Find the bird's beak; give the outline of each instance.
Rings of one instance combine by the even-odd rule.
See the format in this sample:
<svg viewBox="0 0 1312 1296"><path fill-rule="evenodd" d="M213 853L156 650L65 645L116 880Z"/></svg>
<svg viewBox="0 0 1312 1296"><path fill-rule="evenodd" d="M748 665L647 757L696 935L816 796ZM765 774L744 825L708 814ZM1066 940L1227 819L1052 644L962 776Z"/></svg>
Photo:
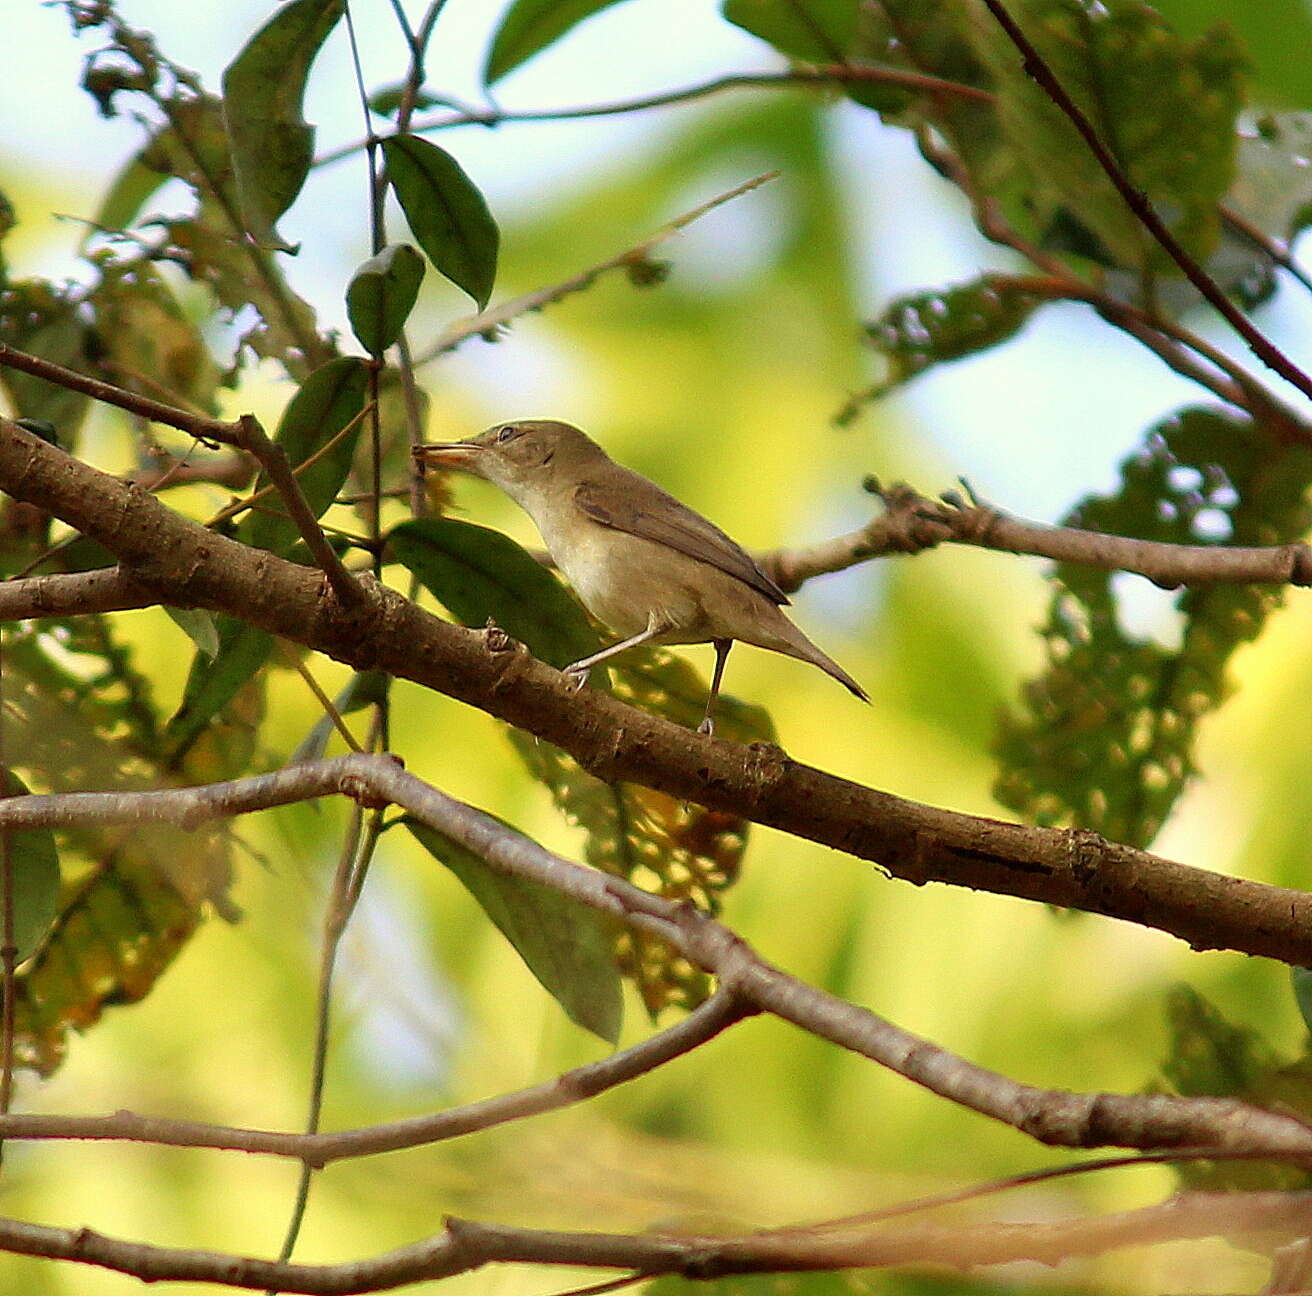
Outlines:
<svg viewBox="0 0 1312 1296"><path fill-rule="evenodd" d="M417 446L413 452L415 460L426 467L433 467L466 471L478 475L482 475L477 464L486 452L483 446L462 441L447 443L439 443Z"/></svg>

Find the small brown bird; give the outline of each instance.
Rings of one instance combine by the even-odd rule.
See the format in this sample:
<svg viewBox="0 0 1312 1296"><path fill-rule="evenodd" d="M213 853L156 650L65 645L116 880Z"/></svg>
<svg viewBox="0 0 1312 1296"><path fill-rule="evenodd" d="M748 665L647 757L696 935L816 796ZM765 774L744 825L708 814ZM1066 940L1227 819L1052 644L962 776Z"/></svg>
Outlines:
<svg viewBox="0 0 1312 1296"><path fill-rule="evenodd" d="M723 531L648 480L618 464L579 429L555 420L528 420L496 425L465 441L416 447L416 457L427 464L462 470L494 482L531 515L552 557L591 614L623 637L620 641L565 668L580 688L594 665L638 644L713 643L717 657L701 733L713 733L712 715L731 642L737 639L809 662L833 676L864 702L870 698L852 678L793 625L780 608L790 601L758 563Z"/></svg>

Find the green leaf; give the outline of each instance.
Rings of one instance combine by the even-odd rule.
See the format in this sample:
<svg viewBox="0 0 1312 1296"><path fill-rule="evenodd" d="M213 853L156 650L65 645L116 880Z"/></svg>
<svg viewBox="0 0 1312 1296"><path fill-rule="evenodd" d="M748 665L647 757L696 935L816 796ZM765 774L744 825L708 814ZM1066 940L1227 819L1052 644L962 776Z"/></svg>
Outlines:
<svg viewBox="0 0 1312 1296"><path fill-rule="evenodd" d="M1237 116L1243 104L1244 56L1227 28L1217 26L1191 44L1179 38L1155 11L1135 0L1112 0L1094 7L1079 0L1018 0L1010 6L1013 16L1091 123L1132 183L1145 193L1185 247L1199 258L1212 254L1220 237L1217 205L1233 180ZM1179 275L1179 270L1144 231L1063 113L1027 73L1017 52L980 0L971 0L975 49L995 81L997 120L1012 148L1025 164L1034 193L1048 192L1054 205L1069 208L1122 267Z"/></svg>
<svg viewBox="0 0 1312 1296"><path fill-rule="evenodd" d="M0 341L77 371L87 369L88 330L74 303L42 280L28 280L7 284L0 296ZM12 415L45 421L59 430L63 447L72 450L89 402L85 395L11 368L0 368L0 388L7 394Z"/></svg>
<svg viewBox="0 0 1312 1296"><path fill-rule="evenodd" d="M217 657L220 647L219 635L214 615L205 608L182 608L164 604L164 611L194 643L203 655L213 660Z"/></svg>
<svg viewBox="0 0 1312 1296"><path fill-rule="evenodd" d="M481 628L489 618L534 655L559 669L600 649L601 643L578 602L559 580L507 536L488 528L449 518L424 518L401 523L387 535L390 551L461 623Z"/></svg>
<svg viewBox="0 0 1312 1296"><path fill-rule="evenodd" d="M412 233L436 269L472 297L480 310L487 305L495 280L500 232L481 193L451 155L439 147L412 135L399 135L383 141L389 176Z"/></svg>
<svg viewBox="0 0 1312 1296"><path fill-rule="evenodd" d="M724 0L723 13L726 20L763 39L789 58L808 62L843 63L857 30L858 0Z"/></svg>
<svg viewBox="0 0 1312 1296"><path fill-rule="evenodd" d="M410 244L391 244L361 265L348 286L346 297L348 316L356 337L371 355L379 357L396 341L415 303L426 269L424 258Z"/></svg>
<svg viewBox="0 0 1312 1296"><path fill-rule="evenodd" d="M359 436L368 385L368 366L357 357L339 357L319 367L309 376L285 408L274 440L282 449L294 471L346 430L313 464L295 474L311 510L317 518L330 507L347 476ZM282 554L296 544L300 536L294 522L281 509L276 493L262 501L266 510L250 515L238 530L238 538L248 544ZM261 472L255 489L268 486L268 477Z"/></svg>
<svg viewBox="0 0 1312 1296"><path fill-rule="evenodd" d="M524 960L527 967L573 1021L613 1045L617 1042L623 1018L619 975L613 959L613 925L600 914L542 884L502 874L440 832L408 816L403 821L422 846L454 873Z"/></svg>
<svg viewBox="0 0 1312 1296"><path fill-rule="evenodd" d="M203 650L194 658L179 708L167 724L164 735L171 765L179 762L216 717L265 664L274 647L274 637L233 617L219 616L218 621L219 650L212 660Z"/></svg>
<svg viewBox="0 0 1312 1296"><path fill-rule="evenodd" d="M1291 982L1298 1009L1308 1031L1312 1034L1312 970L1298 967L1291 967Z"/></svg>
<svg viewBox="0 0 1312 1296"><path fill-rule="evenodd" d="M380 88L369 95L368 102L370 111L382 117L394 117L399 110L405 96L407 81L398 81ZM421 89L414 95L413 104L414 109L421 110L441 105L447 102L440 97L429 93Z"/></svg>
<svg viewBox="0 0 1312 1296"><path fill-rule="evenodd" d="M1015 336L1041 302L1004 275L986 275L978 279L943 289L901 296L893 301L879 318L866 326L867 339L884 361L884 374L874 385L853 399L839 416L840 423L850 421L861 405L879 398L938 363L954 361L995 346Z"/></svg>
<svg viewBox="0 0 1312 1296"><path fill-rule="evenodd" d="M13 922L14 940L20 961L29 956L56 916L60 885L60 867L54 836L49 830L32 829L9 832L8 846L13 892ZM20 777L9 769L3 780L5 796L25 795L30 790Z"/></svg>
<svg viewBox="0 0 1312 1296"><path fill-rule="evenodd" d="M1160 1071L1167 1091L1188 1097L1229 1097L1269 1109L1287 1110L1306 1120L1312 1108L1312 1058L1305 1056L1291 1064L1282 1059L1259 1033L1248 1026L1231 1023L1213 1004L1187 984L1174 985L1167 997L1168 1052ZM1176 1169L1181 1181L1190 1188L1208 1191L1243 1191L1305 1188L1309 1180L1308 1172L1292 1166L1224 1161L1184 1163Z"/></svg>
<svg viewBox="0 0 1312 1296"><path fill-rule="evenodd" d="M314 131L301 114L310 65L345 10L345 0L290 0L249 41L223 74L223 110L245 227L259 245L293 252L274 227L299 194L313 158Z"/></svg>
<svg viewBox="0 0 1312 1296"><path fill-rule="evenodd" d="M490 86L591 16L613 6L618 0L515 0L503 17L494 37L486 61L483 74L484 84Z"/></svg>
<svg viewBox="0 0 1312 1296"><path fill-rule="evenodd" d="M1178 648L1125 630L1112 573L1072 564L1057 566L1045 635L1048 660L1044 674L1024 687L1021 710L1003 716L997 748L1002 767L994 791L1001 802L1037 823L1089 827L1117 841L1144 846L1151 841L1194 772L1193 747L1199 721L1223 702L1228 690L1226 669L1233 651L1260 634L1268 615L1284 601L1281 587L1222 583L1186 588L1175 601L1184 623ZM1312 526L1312 509L1304 497L1312 480L1312 450L1277 443L1265 428L1233 416L1202 408L1185 410L1151 430L1142 449L1123 463L1121 489L1113 495L1087 497L1064 521L1074 527L1159 541L1194 544L1275 545L1294 542Z"/></svg>
<svg viewBox="0 0 1312 1296"><path fill-rule="evenodd" d="M719 896L736 878L750 828L747 821L631 784L608 784L585 772L569 754L512 728L508 737L531 772L546 785L565 818L587 830L583 855L589 864L677 900L690 900L707 911L716 910ZM560 668L597 650L601 643L581 607L562 583L508 537L472 524L445 518L403 522L388 535L391 551L464 625L481 626L491 619L540 658ZM708 685L686 661L662 650L637 649L607 664L614 694L622 699L691 728L701 721ZM622 968L634 981L653 1017L667 1006L693 1007L709 994L709 979L657 938L622 931L616 950ZM774 740L773 728L765 710L721 694L716 733L742 743Z"/></svg>

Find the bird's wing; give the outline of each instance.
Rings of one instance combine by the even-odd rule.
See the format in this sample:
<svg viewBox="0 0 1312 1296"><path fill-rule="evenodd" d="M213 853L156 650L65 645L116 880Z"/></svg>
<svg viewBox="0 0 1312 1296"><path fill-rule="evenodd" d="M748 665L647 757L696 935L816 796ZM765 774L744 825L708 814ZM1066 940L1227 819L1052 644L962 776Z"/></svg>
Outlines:
<svg viewBox="0 0 1312 1296"><path fill-rule="evenodd" d="M585 481L574 490L574 501L584 514L599 524L659 543L713 566L747 584L778 605L788 605L789 599L753 558L717 526L638 474L628 474L623 490L600 490L596 484Z"/></svg>

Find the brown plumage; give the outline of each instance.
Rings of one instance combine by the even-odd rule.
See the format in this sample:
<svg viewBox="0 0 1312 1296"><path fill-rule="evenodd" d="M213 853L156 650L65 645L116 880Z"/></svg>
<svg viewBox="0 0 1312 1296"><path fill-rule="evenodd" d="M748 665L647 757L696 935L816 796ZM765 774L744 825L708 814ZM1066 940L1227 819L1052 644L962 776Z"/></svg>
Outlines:
<svg viewBox="0 0 1312 1296"><path fill-rule="evenodd" d="M553 420L502 423L466 441L421 447L416 454L425 462L469 471L498 485L531 515L555 561L592 614L622 636L621 641L565 669L582 684L591 666L637 643L669 644L711 642L716 647L716 664L702 731L712 732L712 712L730 645L737 639L807 661L831 675L862 700L870 700L855 680L815 645L782 612L789 599L757 562L723 531L647 479L618 464L579 429Z"/></svg>

